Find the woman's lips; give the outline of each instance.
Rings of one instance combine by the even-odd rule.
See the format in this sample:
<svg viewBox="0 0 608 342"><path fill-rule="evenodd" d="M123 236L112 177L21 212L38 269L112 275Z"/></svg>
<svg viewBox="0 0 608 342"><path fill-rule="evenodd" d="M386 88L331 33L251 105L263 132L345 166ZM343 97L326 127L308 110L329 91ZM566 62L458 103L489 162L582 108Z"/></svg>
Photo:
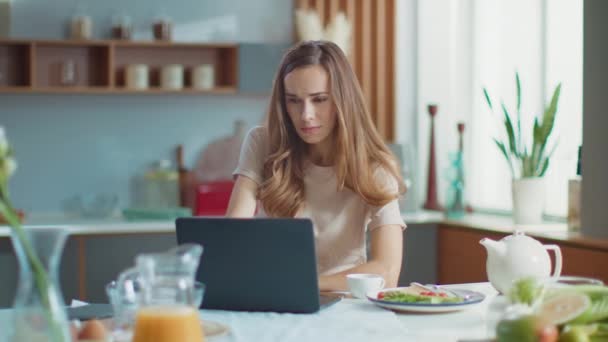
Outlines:
<svg viewBox="0 0 608 342"><path fill-rule="evenodd" d="M301 131L305 134L312 134L316 133L320 130L321 126L315 126L311 127L301 127Z"/></svg>

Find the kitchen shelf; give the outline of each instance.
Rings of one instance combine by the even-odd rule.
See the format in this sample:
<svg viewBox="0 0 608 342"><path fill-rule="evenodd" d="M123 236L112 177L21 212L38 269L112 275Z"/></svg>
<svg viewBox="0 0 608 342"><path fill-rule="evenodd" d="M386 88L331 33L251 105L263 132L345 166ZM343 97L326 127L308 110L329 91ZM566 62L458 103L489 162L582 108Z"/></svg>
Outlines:
<svg viewBox="0 0 608 342"><path fill-rule="evenodd" d="M238 45L231 43L200 43L102 40L22 40L0 39L0 93L117 94L236 94L238 87ZM149 70L149 88L142 90L125 88L125 68L131 64L146 64ZM160 71L162 67L170 64L181 64L184 69L184 88L177 90L160 89ZM214 69L216 87L206 90L192 89L191 69L202 64L212 64Z"/></svg>
<svg viewBox="0 0 608 342"><path fill-rule="evenodd" d="M20 42L9 42L0 42L0 88L6 88L19 89L31 86L31 62L32 48L31 44Z"/></svg>

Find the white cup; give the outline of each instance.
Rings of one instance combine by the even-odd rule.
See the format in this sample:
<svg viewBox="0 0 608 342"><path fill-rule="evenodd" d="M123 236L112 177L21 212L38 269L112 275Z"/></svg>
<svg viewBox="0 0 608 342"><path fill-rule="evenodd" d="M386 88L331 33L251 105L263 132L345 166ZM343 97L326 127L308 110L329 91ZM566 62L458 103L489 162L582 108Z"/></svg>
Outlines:
<svg viewBox="0 0 608 342"><path fill-rule="evenodd" d="M366 299L366 294L371 291L378 291L384 288L385 282L382 276L375 274L348 274L347 277L347 282L351 293L354 297L362 299Z"/></svg>

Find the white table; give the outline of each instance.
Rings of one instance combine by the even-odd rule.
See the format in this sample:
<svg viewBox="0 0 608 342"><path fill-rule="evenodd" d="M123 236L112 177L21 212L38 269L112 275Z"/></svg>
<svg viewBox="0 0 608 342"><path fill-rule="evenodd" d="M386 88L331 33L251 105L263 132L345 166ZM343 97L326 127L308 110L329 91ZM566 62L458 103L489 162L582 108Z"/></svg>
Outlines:
<svg viewBox="0 0 608 342"><path fill-rule="evenodd" d="M315 314L285 314L253 312L238 312L214 310L201 310L201 318L227 325L231 329L228 335L208 339L209 342L274 341L342 341L347 342L368 341L382 341L386 342L397 341L440 341L444 342L455 341L480 340L488 337L487 320L488 305L498 294L489 283L475 283L473 284L449 285L455 288L468 289L483 293L488 297L481 303L463 311L450 313L430 314L398 313L380 308L368 301L356 299L344 299L340 302ZM0 310L0 331L4 331L10 322L10 310Z"/></svg>

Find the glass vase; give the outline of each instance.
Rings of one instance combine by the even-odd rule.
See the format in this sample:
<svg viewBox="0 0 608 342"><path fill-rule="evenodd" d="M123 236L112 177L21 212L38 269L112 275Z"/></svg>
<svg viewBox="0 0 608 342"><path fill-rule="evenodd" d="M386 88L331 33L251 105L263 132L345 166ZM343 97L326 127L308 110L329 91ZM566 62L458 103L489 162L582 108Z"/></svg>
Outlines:
<svg viewBox="0 0 608 342"><path fill-rule="evenodd" d="M22 229L21 239L15 229L11 233L11 238L15 252L19 269L19 275L13 309L14 330L12 336L13 341L69 342L71 338L65 306L58 277L58 270L61 254L68 234L66 230L57 228L28 227ZM22 241L25 236L27 242Z"/></svg>

